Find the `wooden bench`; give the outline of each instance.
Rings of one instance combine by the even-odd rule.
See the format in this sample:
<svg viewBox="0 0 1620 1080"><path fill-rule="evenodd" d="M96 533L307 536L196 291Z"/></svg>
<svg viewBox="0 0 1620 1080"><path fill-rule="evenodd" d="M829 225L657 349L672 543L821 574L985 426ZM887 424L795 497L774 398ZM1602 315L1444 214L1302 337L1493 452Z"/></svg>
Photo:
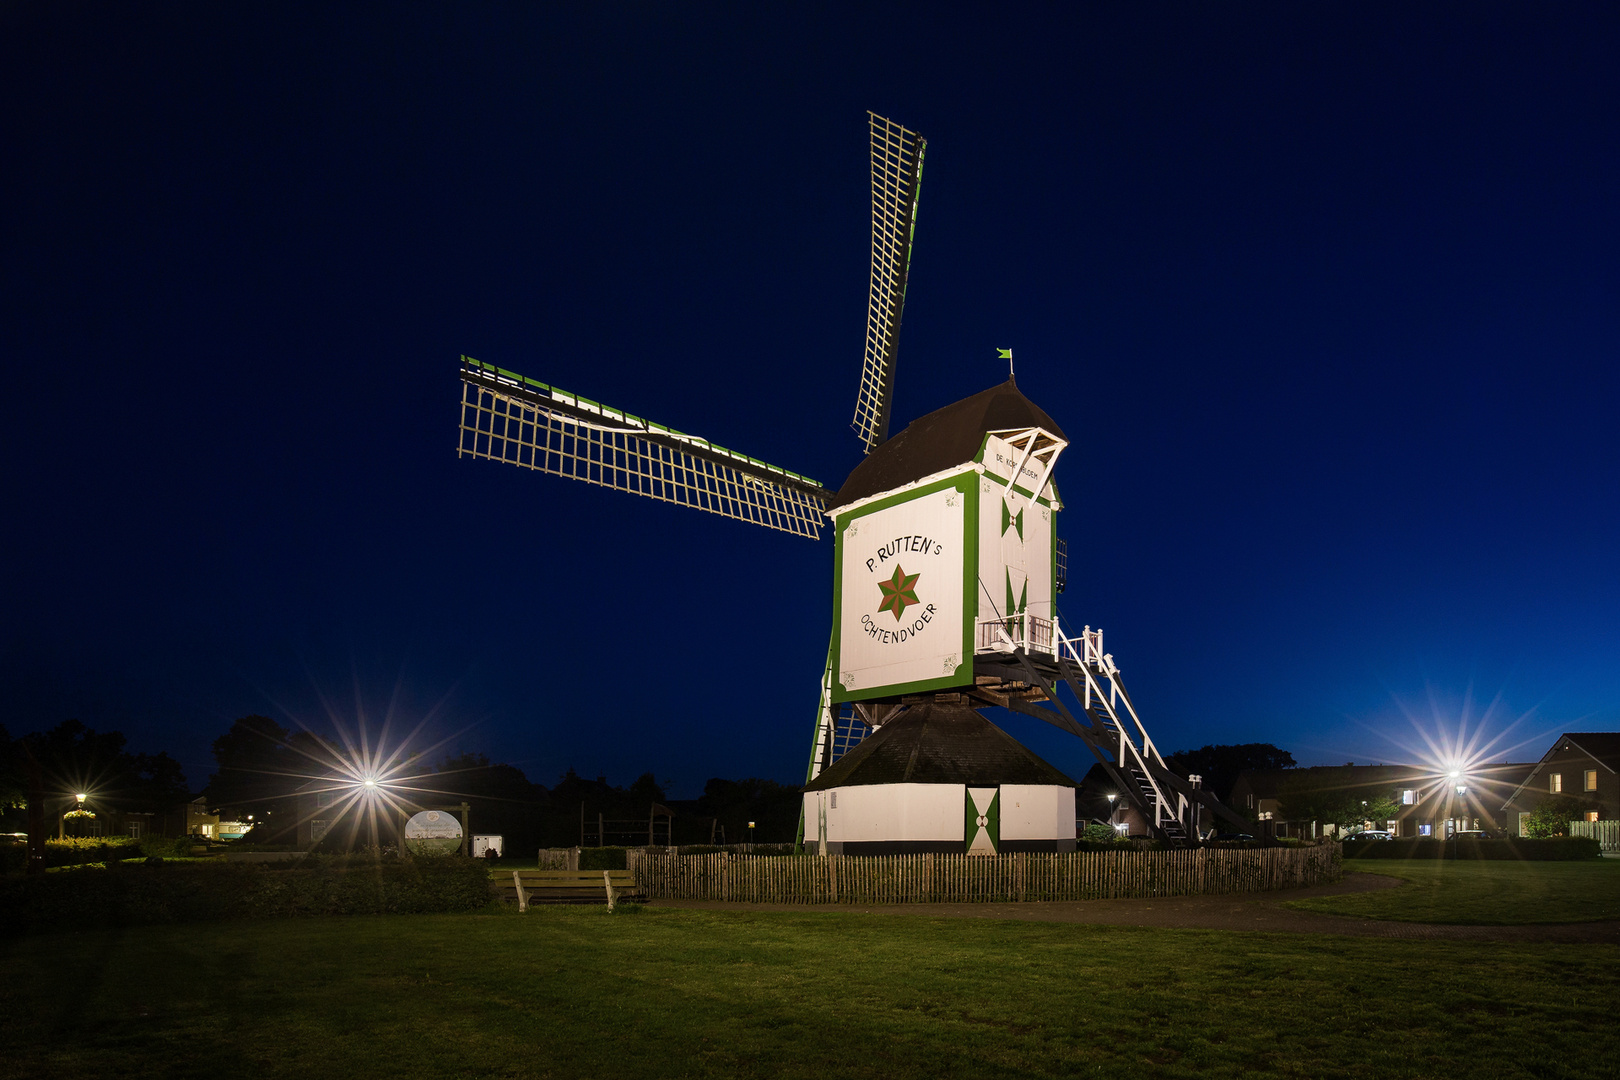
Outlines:
<svg viewBox="0 0 1620 1080"><path fill-rule="evenodd" d="M512 870L509 885L499 876L494 879L504 899L516 899L520 911L526 911L532 903L579 903L606 902L611 910L617 899L640 893L629 870Z"/></svg>

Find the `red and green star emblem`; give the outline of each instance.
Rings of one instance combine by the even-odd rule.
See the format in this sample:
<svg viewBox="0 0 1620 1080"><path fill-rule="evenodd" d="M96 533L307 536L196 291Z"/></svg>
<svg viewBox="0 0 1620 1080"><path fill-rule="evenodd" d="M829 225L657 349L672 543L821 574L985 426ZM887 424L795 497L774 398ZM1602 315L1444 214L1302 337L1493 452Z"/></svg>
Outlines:
<svg viewBox="0 0 1620 1080"><path fill-rule="evenodd" d="M883 596L878 611L892 611L897 622L901 621L905 607L920 603L915 592L915 586L920 574L905 575L904 569L898 566L894 575L890 580L878 582Z"/></svg>

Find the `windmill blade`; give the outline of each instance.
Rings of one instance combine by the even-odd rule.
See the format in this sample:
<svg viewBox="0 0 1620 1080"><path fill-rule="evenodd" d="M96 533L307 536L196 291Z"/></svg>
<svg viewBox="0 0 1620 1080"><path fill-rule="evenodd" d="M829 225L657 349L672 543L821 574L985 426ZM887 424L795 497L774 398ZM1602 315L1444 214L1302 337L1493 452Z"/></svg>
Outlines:
<svg viewBox="0 0 1620 1080"><path fill-rule="evenodd" d="M892 403L897 345L903 309L926 139L902 126L869 112L871 138L872 226L872 264L864 364L852 426L862 440L868 453L887 438Z"/></svg>
<svg viewBox="0 0 1620 1080"><path fill-rule="evenodd" d="M630 414L464 356L460 366L463 389L458 455L499 461L684 506L814 539L819 537L830 492L811 479Z"/></svg>

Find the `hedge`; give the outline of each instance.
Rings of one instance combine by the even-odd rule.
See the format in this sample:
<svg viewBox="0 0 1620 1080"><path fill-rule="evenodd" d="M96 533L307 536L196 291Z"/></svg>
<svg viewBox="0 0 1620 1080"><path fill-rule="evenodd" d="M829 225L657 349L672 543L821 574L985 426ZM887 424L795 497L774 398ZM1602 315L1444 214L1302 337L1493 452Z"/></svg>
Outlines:
<svg viewBox="0 0 1620 1080"><path fill-rule="evenodd" d="M406 861L385 859L307 859L292 864L219 862L157 865L114 863L105 868L86 868L0 881L0 909L7 912L3 930L13 933L52 927L126 926L239 918L307 917L333 915L435 913L479 910L492 896L488 870L484 861L458 857Z"/></svg>
<svg viewBox="0 0 1620 1080"><path fill-rule="evenodd" d="M1601 845L1596 839L1585 837L1564 837L1544 839L1514 837L1503 839L1484 839L1466 838L1444 841L1426 838L1384 841L1380 840L1348 841L1343 844L1344 858L1379 859L1420 859L1561 861L1597 858L1601 856Z"/></svg>
<svg viewBox="0 0 1620 1080"><path fill-rule="evenodd" d="M586 847L580 849L578 869L582 871L591 870L625 870L627 866L625 847Z"/></svg>

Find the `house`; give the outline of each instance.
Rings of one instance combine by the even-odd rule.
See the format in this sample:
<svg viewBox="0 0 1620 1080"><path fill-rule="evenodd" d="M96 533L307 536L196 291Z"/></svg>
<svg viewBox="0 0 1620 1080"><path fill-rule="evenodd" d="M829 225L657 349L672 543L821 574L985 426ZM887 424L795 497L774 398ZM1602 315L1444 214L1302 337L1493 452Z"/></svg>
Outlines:
<svg viewBox="0 0 1620 1080"><path fill-rule="evenodd" d="M1245 770L1234 785L1230 805L1256 822L1258 836L1315 838L1340 831L1334 824L1308 816L1301 808L1319 807L1323 817L1347 799L1375 805L1386 800L1394 806L1394 813L1379 820L1363 819L1356 827L1386 830L1401 838L1444 837L1465 830L1497 831L1506 827L1501 805L1531 771L1533 764L1481 764L1454 772L1412 765L1364 765L1324 766L1279 770Z"/></svg>
<svg viewBox="0 0 1620 1080"><path fill-rule="evenodd" d="M1620 732L1572 732L1562 734L1502 803L1500 812L1509 830L1523 835L1523 818L1545 800L1562 796L1586 804L1581 812L1587 821L1620 820Z"/></svg>
<svg viewBox="0 0 1620 1080"><path fill-rule="evenodd" d="M1120 786L1111 773L1101 763L1091 765L1076 791L1077 832L1092 824L1107 824L1123 836L1144 837L1152 835L1148 817L1120 791Z"/></svg>
<svg viewBox="0 0 1620 1080"><path fill-rule="evenodd" d="M88 811L88 815L76 819L70 824L63 818L62 834L89 837L129 837L135 839L150 837L176 837L192 835L216 838L219 816L209 813L204 799L199 797L186 803L174 805L159 811L124 809L98 798L90 798L81 809Z"/></svg>

